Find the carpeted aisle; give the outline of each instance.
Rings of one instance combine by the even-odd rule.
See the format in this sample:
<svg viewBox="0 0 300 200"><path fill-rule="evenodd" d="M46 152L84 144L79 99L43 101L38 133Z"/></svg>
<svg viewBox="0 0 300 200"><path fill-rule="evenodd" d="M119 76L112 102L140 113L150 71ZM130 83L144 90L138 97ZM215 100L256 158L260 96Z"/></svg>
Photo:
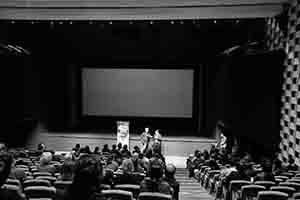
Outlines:
<svg viewBox="0 0 300 200"><path fill-rule="evenodd" d="M207 192L209 191L207 191L200 186L200 182L199 184L194 178L189 178L187 169L182 168L178 168L176 172L176 177L177 181L180 183L180 189L179 200L214 200L214 197Z"/></svg>

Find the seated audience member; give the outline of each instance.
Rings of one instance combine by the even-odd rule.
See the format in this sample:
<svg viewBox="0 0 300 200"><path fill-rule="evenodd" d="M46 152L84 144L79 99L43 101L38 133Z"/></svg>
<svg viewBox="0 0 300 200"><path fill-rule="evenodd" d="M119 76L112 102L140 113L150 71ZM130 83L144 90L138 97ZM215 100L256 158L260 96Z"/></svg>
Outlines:
<svg viewBox="0 0 300 200"><path fill-rule="evenodd" d="M144 169L143 168L140 164L139 159L139 154L136 152L135 154L134 152L131 159L133 163L133 172L135 172L144 173Z"/></svg>
<svg viewBox="0 0 300 200"><path fill-rule="evenodd" d="M254 177L254 181L270 181L275 182L275 178L273 173L272 172L272 165L271 160L267 159L265 159L262 163L262 169L263 171L258 174Z"/></svg>
<svg viewBox="0 0 300 200"><path fill-rule="evenodd" d="M7 150L5 143L1 143L0 141L0 152L3 152Z"/></svg>
<svg viewBox="0 0 300 200"><path fill-rule="evenodd" d="M118 143L117 145L117 149L121 154L122 147L122 143Z"/></svg>
<svg viewBox="0 0 300 200"><path fill-rule="evenodd" d="M147 177L141 182L140 187L140 192L156 192L165 194L172 195L172 190L169 184L165 181L162 178L164 174L164 170L162 161L158 159L155 159L151 161L150 160L149 171L148 173L149 177Z"/></svg>
<svg viewBox="0 0 300 200"><path fill-rule="evenodd" d="M98 146L96 146L94 150L93 154L100 154L100 150Z"/></svg>
<svg viewBox="0 0 300 200"><path fill-rule="evenodd" d="M49 152L44 152L41 156L40 161L40 163L37 167L39 172L48 172L52 174L55 174L56 170L55 166L54 166L49 163L52 161L52 154Z"/></svg>
<svg viewBox="0 0 300 200"><path fill-rule="evenodd" d="M114 171L118 171L117 170L119 166L117 162L115 160L115 156L112 154L110 154L107 158L106 165L106 169L110 169Z"/></svg>
<svg viewBox="0 0 300 200"><path fill-rule="evenodd" d="M39 156L43 154L44 151L45 153L46 148L45 144L41 143L39 145L38 143L37 150L37 156Z"/></svg>
<svg viewBox="0 0 300 200"><path fill-rule="evenodd" d="M16 163L14 157L12 162L11 169L9 176L9 178L13 179L17 179L22 183L25 179L26 177L25 170L21 168L16 168L15 164L16 166Z"/></svg>
<svg viewBox="0 0 300 200"><path fill-rule="evenodd" d="M163 179L165 181L172 187L173 191L174 200L178 200L179 198L179 190L180 186L178 182L177 182L175 178L176 168L173 164L167 164L166 166L165 175Z"/></svg>
<svg viewBox="0 0 300 200"><path fill-rule="evenodd" d="M101 193L101 189L102 171L102 165L98 161L93 155L83 155L75 162L75 168L73 182L67 189L64 193L57 193L56 200L62 200L60 199L67 200L103 200L105 199Z"/></svg>
<svg viewBox="0 0 300 200"><path fill-rule="evenodd" d="M72 181L73 179L75 164L76 163L72 160L68 160L70 159L66 160L65 160L60 169L60 174L61 174L58 178L57 180L62 181Z"/></svg>
<svg viewBox="0 0 300 200"><path fill-rule="evenodd" d="M112 145L111 154L115 154L115 156L118 156L119 154L119 150L118 152L116 144L114 144Z"/></svg>
<svg viewBox="0 0 300 200"><path fill-rule="evenodd" d="M231 171L225 178L223 183L226 189L228 189L230 181L235 180L245 180L250 181L250 178L252 177L247 176L245 172L246 167L244 163L238 162L235 163L235 169L237 170L231 170Z"/></svg>
<svg viewBox="0 0 300 200"><path fill-rule="evenodd" d="M80 145L81 144L76 144L74 148L73 147L72 151L79 152L80 148L81 148Z"/></svg>
<svg viewBox="0 0 300 200"><path fill-rule="evenodd" d="M289 156L288 163L287 167L286 165L286 170L289 171L298 171L299 168L298 167L295 163L295 161L293 157L291 156Z"/></svg>
<svg viewBox="0 0 300 200"><path fill-rule="evenodd" d="M102 151L102 153L110 153L110 148L109 150L108 144L104 144Z"/></svg>
<svg viewBox="0 0 300 200"><path fill-rule="evenodd" d="M25 200L25 198L24 194L21 193L21 191L11 190L6 189L2 187L5 183L9 175L11 170L11 166L13 162L13 160L12 156L7 153L3 151L1 152L0 153L0 199L3 200Z"/></svg>
<svg viewBox="0 0 300 200"><path fill-rule="evenodd" d="M141 154L140 152L138 161L140 165L143 169L144 171L148 171L149 165L149 159L147 157L146 158L142 152Z"/></svg>
<svg viewBox="0 0 300 200"><path fill-rule="evenodd" d="M87 145L83 148L83 152L81 153L88 154L92 154L92 151L91 151L89 146Z"/></svg>
<svg viewBox="0 0 300 200"><path fill-rule="evenodd" d="M202 158L206 161L210 159L209 152L206 150L204 150L202 156Z"/></svg>
<svg viewBox="0 0 300 200"><path fill-rule="evenodd" d="M132 154L136 153L140 154L138 153L141 153L141 151L139 147L138 146L134 146L134 150L133 150Z"/></svg>
<svg viewBox="0 0 300 200"><path fill-rule="evenodd" d="M128 146L126 145L124 145L122 150L121 153L122 157L125 158L131 157L131 154L129 150L128 151Z"/></svg>
<svg viewBox="0 0 300 200"><path fill-rule="evenodd" d="M124 159L121 166L122 170L123 173L116 179L115 184L138 184L136 179L135 178L132 174L132 173L134 169L134 165L131 159L132 158L126 158L128 159Z"/></svg>

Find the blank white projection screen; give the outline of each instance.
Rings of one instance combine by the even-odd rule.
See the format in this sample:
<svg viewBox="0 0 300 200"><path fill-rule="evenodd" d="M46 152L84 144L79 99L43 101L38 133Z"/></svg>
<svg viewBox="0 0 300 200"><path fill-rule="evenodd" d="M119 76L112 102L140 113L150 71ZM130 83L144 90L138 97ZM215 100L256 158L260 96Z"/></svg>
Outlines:
<svg viewBox="0 0 300 200"><path fill-rule="evenodd" d="M193 69L126 69L82 68L82 91L83 115L94 116L123 116L146 117L168 117L191 118L193 111Z"/></svg>

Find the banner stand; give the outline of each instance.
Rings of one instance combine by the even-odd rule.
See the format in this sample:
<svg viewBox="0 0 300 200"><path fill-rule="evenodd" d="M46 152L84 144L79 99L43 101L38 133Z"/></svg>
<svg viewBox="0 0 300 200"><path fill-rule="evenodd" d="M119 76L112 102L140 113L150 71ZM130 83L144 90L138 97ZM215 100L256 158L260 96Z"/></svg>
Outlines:
<svg viewBox="0 0 300 200"><path fill-rule="evenodd" d="M117 144L121 143L123 145L121 146L127 145L129 150L130 150L129 139L129 121L117 121Z"/></svg>

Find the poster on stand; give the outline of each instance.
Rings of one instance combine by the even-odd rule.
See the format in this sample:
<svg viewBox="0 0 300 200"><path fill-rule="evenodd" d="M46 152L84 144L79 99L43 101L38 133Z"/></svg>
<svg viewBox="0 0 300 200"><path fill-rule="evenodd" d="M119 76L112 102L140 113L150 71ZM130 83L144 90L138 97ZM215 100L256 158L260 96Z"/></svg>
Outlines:
<svg viewBox="0 0 300 200"><path fill-rule="evenodd" d="M127 145L129 150L130 145L129 147L129 122L127 121L117 121L117 144L120 143L121 143L123 147L123 145Z"/></svg>

